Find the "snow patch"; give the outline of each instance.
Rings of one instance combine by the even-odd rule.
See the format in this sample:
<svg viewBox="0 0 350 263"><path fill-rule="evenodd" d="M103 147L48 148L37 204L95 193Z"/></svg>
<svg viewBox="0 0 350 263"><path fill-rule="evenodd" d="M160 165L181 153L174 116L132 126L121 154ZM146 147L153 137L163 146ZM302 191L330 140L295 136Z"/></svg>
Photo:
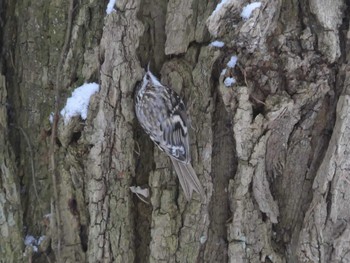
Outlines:
<svg viewBox="0 0 350 263"><path fill-rule="evenodd" d="M218 37L219 33L221 35L225 29L224 29L226 20L224 19L225 15L230 13L232 9L236 7L238 4L237 0L221 0L212 13L208 18L206 22L207 27L210 33L213 37L218 38L219 36ZM221 31L220 33L218 32Z"/></svg>
<svg viewBox="0 0 350 263"><path fill-rule="evenodd" d="M49 214L45 214L43 217L47 219L50 219L52 215L51 213L47 213Z"/></svg>
<svg viewBox="0 0 350 263"><path fill-rule="evenodd" d="M36 244L36 240L33 236L29 235L28 234L25 238L24 243L26 246L33 245L31 244Z"/></svg>
<svg viewBox="0 0 350 263"><path fill-rule="evenodd" d="M45 240L46 236L44 235L40 237L39 237L37 241L38 245L39 245Z"/></svg>
<svg viewBox="0 0 350 263"><path fill-rule="evenodd" d="M211 46L220 48L224 46L226 44L224 42L220 41L214 41L209 45Z"/></svg>
<svg viewBox="0 0 350 263"><path fill-rule="evenodd" d="M30 246L32 247L34 252L37 252L38 250L38 246L37 248L38 243L36 239L37 238L32 237L34 236L28 235L25 238L24 243L26 246Z"/></svg>
<svg viewBox="0 0 350 263"><path fill-rule="evenodd" d="M71 97L67 99L67 102L65 106L61 111L60 113L64 118L64 123L66 124L72 117L77 116L81 116L82 120L86 120L90 98L92 95L99 91L99 85L96 83L86 83L79 87L74 90Z"/></svg>
<svg viewBox="0 0 350 263"><path fill-rule="evenodd" d="M200 243L203 244L207 241L207 237L205 236L201 236L200 239Z"/></svg>
<svg viewBox="0 0 350 263"><path fill-rule="evenodd" d="M53 123L54 119L54 112L51 112L49 116L49 120L51 124Z"/></svg>
<svg viewBox="0 0 350 263"><path fill-rule="evenodd" d="M227 64L228 67L230 68L234 68L237 62L237 56L231 56L231 57L228 63Z"/></svg>
<svg viewBox="0 0 350 263"><path fill-rule="evenodd" d="M109 14L113 11L115 11L114 7L116 2L116 0L109 0L109 2L106 9L106 13Z"/></svg>
<svg viewBox="0 0 350 263"><path fill-rule="evenodd" d="M220 75L224 77L227 71L227 70L231 68L232 69L236 66L238 58L236 57L238 56L231 56L231 57L227 64L227 67L222 70ZM224 85L227 87L231 87L232 86L236 83L236 79L233 77L225 77L224 81ZM231 69L230 72L232 71Z"/></svg>
<svg viewBox="0 0 350 263"><path fill-rule="evenodd" d="M254 2L249 4L243 8L241 13L241 17L245 20L249 19L254 9L255 10L257 8L261 7L262 3L260 2Z"/></svg>
<svg viewBox="0 0 350 263"><path fill-rule="evenodd" d="M228 2L228 0L221 0L221 1L216 7L212 14L213 14L219 11L226 2Z"/></svg>
<svg viewBox="0 0 350 263"><path fill-rule="evenodd" d="M226 79L225 77L224 84L226 87L231 87L234 83L235 85L236 81L235 78L231 77L227 77Z"/></svg>

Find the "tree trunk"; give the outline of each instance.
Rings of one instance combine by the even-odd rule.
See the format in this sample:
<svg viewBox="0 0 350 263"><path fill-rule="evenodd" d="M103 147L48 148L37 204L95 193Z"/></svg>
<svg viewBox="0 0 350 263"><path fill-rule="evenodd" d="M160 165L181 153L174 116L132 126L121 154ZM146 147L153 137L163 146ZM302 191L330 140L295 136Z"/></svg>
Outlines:
<svg viewBox="0 0 350 263"><path fill-rule="evenodd" d="M228 0L221 3L199 0L117 0L112 13L106 14L107 1L85 1L0 0L0 258L7 262L306 262L350 262L350 202L350 149L350 68L348 64L350 41L349 20L350 2L337 0L282 1L272 0L256 4L250 16L242 17L242 10L250 3L240 0ZM193 166L206 191L207 199L203 204L197 194L187 203L168 157L153 145L136 121L133 106L134 90L149 62L152 70L163 83L170 86L185 99L191 120L190 140ZM74 89L89 81L99 83L99 91L90 100L87 120L76 117L65 123L60 113ZM131 192L132 185L149 189L149 198ZM215 40L223 41L223 48L210 43Z"/></svg>

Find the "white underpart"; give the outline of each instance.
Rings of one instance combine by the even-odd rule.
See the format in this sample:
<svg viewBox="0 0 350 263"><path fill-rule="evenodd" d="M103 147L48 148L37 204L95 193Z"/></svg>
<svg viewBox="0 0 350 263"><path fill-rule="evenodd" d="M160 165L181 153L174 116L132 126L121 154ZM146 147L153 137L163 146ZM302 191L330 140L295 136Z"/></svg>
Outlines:
<svg viewBox="0 0 350 263"><path fill-rule="evenodd" d="M139 92L139 97L143 97L145 90L145 89L148 83L147 77L146 73L143 78L142 86Z"/></svg>
<svg viewBox="0 0 350 263"><path fill-rule="evenodd" d="M159 81L151 72L152 71L148 71L149 76L151 77L152 83L159 86L163 86Z"/></svg>

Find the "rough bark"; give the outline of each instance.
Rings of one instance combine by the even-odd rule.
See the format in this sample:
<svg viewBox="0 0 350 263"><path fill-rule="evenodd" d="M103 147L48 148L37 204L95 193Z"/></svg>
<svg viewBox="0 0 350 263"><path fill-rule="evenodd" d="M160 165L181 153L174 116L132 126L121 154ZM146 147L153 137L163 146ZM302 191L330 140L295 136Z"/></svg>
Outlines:
<svg viewBox="0 0 350 263"><path fill-rule="evenodd" d="M350 242L349 172L350 81L349 68L349 1L330 1L287 1L275 0L263 2L248 19L242 19L241 12L247 1L228 0L216 11L217 2L176 0L118 0L112 13L106 14L106 1L61 1L0 1L0 258L8 262L310 262L350 262L349 246ZM186 202L169 159L153 145L136 122L133 107L134 89L148 63L161 81L175 89L186 100L192 127L190 134L193 165L207 193L207 202L203 204L195 193L192 202ZM66 124L58 114L73 90L85 82L98 82L101 90L90 100L88 119L76 117ZM150 197L144 202L130 190L131 185L149 189ZM25 236L43 237L40 244L25 245ZM237 65L231 68L226 65L232 55L238 57ZM209 44L214 40L224 41L225 47L219 48ZM234 76L236 83L227 88L224 79ZM52 111L54 116L53 124L48 120Z"/></svg>

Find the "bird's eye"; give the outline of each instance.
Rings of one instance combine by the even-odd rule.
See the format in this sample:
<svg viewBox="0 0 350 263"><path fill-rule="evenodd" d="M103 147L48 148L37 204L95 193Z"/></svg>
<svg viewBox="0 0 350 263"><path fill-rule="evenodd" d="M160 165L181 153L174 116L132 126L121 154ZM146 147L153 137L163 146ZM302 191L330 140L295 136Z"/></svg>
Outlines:
<svg viewBox="0 0 350 263"><path fill-rule="evenodd" d="M150 75L148 74L146 74L146 80L150 81Z"/></svg>

